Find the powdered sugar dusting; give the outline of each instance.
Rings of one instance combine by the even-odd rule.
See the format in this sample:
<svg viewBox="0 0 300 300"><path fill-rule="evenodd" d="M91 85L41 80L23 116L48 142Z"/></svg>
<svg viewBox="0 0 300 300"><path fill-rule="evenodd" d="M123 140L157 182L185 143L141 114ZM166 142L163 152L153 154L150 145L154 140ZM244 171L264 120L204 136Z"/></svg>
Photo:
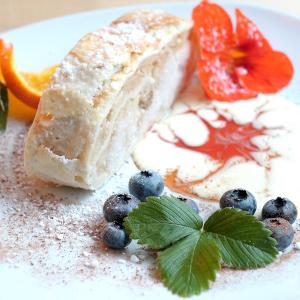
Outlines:
<svg viewBox="0 0 300 300"><path fill-rule="evenodd" d="M114 82L119 81L121 85L124 79L137 68L139 62L143 60L150 53L158 52L170 42L174 39L180 40L181 36L184 32L188 32L192 25L192 23L159 10L142 10L126 14L115 21L110 25L85 35L69 53L58 67L49 86L50 88L61 92L66 97L67 92L76 93L84 93L89 100L97 107L99 98L112 92L118 88L111 89L110 81ZM43 95L47 95L47 91Z"/></svg>
<svg viewBox="0 0 300 300"><path fill-rule="evenodd" d="M136 170L132 163L127 163L123 171L115 176L114 185L109 185L103 190L96 193L92 193L74 189L61 188L31 179L25 175L23 167L23 146L25 134L28 128L19 122L11 121L7 132L0 137L0 162L2 171L0 175L0 197L1 201L0 216L1 220L0 227L0 263L7 263L15 268L26 267L30 268L31 272L49 283L67 282L72 278L86 279L99 274L117 278L122 281L135 281L136 272L143 274L143 286L153 282L148 266L136 267L129 271L124 272L132 262L132 256L145 252L134 245L124 252L111 252L101 243L101 233L104 223L102 216L102 206L105 199L115 191L125 192L129 174ZM116 260L121 257L124 259L126 267L121 267ZM147 260L152 260L151 255L147 255ZM114 275L111 274L111 269L115 270Z"/></svg>
<svg viewBox="0 0 300 300"><path fill-rule="evenodd" d="M21 123L10 120L8 129L0 138L0 163L1 167L0 182L0 276L2 271L6 273L5 279L20 278L30 287L35 282L40 282L39 291L54 291L57 295L67 293L73 289L75 285L79 295L83 296L88 291L93 290L95 298L103 293L102 287L105 293L109 292L115 295L118 291L129 289L128 295L147 298L148 290L167 299L174 297L160 284L156 271L155 262L156 254L133 243L124 251L111 251L104 246L101 241L101 234L104 223L102 215L102 206L105 199L113 193L118 192L127 192L128 178L137 170L130 159L103 189L95 193L88 192L77 189L57 187L28 178L24 172L23 165L23 143L28 127ZM255 277L266 278L275 272L280 272L300 260L299 252L297 257L292 249L289 254L284 254L278 262L264 269L245 272L241 271L223 270L214 287L207 295L214 295L224 290L224 287L233 287L243 281L255 281ZM217 207L215 203L200 202L201 215L205 218ZM118 289L111 291L111 285L118 285ZM296 242L299 242L298 228Z"/></svg>
<svg viewBox="0 0 300 300"><path fill-rule="evenodd" d="M238 91L239 97L243 97L243 95L252 95L250 94L256 95L252 92L250 92L239 85L237 78L233 78L233 75L227 64L222 61L220 57L217 56L212 59L208 60L201 60L201 70L200 77L205 83L207 80L207 84L209 88L208 90L217 95L221 95L235 99ZM245 73L245 70L240 68L239 72Z"/></svg>

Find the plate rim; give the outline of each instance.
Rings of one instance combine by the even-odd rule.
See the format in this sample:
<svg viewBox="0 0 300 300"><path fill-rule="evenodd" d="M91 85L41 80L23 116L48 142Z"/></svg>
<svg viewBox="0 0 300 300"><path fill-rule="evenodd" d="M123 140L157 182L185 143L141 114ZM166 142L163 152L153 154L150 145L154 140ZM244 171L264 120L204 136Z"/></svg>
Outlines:
<svg viewBox="0 0 300 300"><path fill-rule="evenodd" d="M165 7L167 9L173 5L177 7L190 6L194 5L194 3L199 3L199 1L179 1L181 2L168 3L170 2L154 3L143 4L135 5L128 5L102 9L89 10L72 14L68 14L61 16L47 19L14 28L6 31L0 32L0 37L4 34L8 36L13 33L16 33L21 30L26 29L30 29L30 27L38 26L42 26L47 23L55 22L59 22L67 18L71 19L78 16L86 16L97 13L111 13L118 10L129 10L148 7L156 7L161 8ZM244 8L257 9L260 11L266 11L273 14L282 16L300 22L300 14L294 14L284 10L283 11L277 8L267 6L267 5L256 3L241 3L240 1L228 0L222 0L217 2L223 5L241 6ZM114 285L111 286L114 287Z"/></svg>

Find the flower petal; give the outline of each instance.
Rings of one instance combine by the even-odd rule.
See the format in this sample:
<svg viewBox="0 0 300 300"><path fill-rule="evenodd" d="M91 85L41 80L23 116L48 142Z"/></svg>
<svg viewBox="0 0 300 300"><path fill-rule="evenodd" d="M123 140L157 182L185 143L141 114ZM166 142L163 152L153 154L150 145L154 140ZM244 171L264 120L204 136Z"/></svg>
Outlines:
<svg viewBox="0 0 300 300"><path fill-rule="evenodd" d="M221 52L231 46L233 42L233 28L231 20L228 14L223 8L216 4L209 3L208 1L202 1L199 5L194 8L192 15L194 23L194 30L198 38L198 40L200 51L204 50L205 51L213 53Z"/></svg>
<svg viewBox="0 0 300 300"><path fill-rule="evenodd" d="M248 72L241 72L237 73L240 82L248 89L254 91L258 93L273 93L277 92L287 85L292 78L294 72L292 63L288 57L284 53L277 51L268 51L270 52L257 53L253 52L246 57L244 61L243 66Z"/></svg>
<svg viewBox="0 0 300 300"><path fill-rule="evenodd" d="M254 22L249 19L237 8L236 15L237 22L236 29L236 33L233 33L232 23L226 11L217 4L212 4L205 0L193 10L194 30L200 52L200 59L198 63L198 72L199 78L207 95L209 98L224 101L234 101L242 99L247 99L255 97L259 93L273 93L278 91L287 85L293 76L293 65L287 56L281 52L274 51L268 41L260 31Z"/></svg>
<svg viewBox="0 0 300 300"><path fill-rule="evenodd" d="M198 63L198 75L204 89L207 95L211 99L215 99L221 101L226 101L230 102L242 99L249 99L258 95L256 93L245 88L241 85L234 69L232 65L228 59L228 57L214 54L206 54L206 59L201 59Z"/></svg>
<svg viewBox="0 0 300 300"><path fill-rule="evenodd" d="M266 51L270 51L272 48L267 40L260 31L255 23L244 15L241 10L237 9L236 8L235 14L236 12L236 36L238 45L237 46L243 50L247 51L252 49L259 48L262 50Z"/></svg>

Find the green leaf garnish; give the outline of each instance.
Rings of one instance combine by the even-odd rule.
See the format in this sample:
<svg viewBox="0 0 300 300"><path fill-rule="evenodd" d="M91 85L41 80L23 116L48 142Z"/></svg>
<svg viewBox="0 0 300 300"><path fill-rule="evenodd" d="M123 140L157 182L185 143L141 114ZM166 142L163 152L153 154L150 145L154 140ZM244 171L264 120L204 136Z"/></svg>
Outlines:
<svg viewBox="0 0 300 300"><path fill-rule="evenodd" d="M214 281L216 277L216 271L220 270L221 260L228 266L241 269L262 267L272 262L278 253L275 240L270 237L271 232L265 228L262 222L258 221L255 217L237 209L226 208L217 211L208 218L204 225L200 217L184 203L172 196L163 196L161 197L149 197L147 202L141 203L137 209L133 210L125 220L124 224L132 239L137 239L138 243L147 245L154 249L165 249L158 255L158 269L164 285L175 294L186 297L200 293L209 287L210 282Z"/></svg>
<svg viewBox="0 0 300 300"><path fill-rule="evenodd" d="M209 288L210 281L215 281L216 275L216 271L220 270L221 255L215 242L207 238L205 234L201 234L200 231L192 234L186 237L162 252L158 258L158 266L162 280L166 287L174 293L181 296L185 297L200 293L200 292Z"/></svg>
<svg viewBox="0 0 300 300"><path fill-rule="evenodd" d="M138 240L138 244L146 244L154 249L161 249L195 232L199 232L202 227L203 223L200 217L190 208L181 201L174 197L161 196L163 197L148 197L147 202L141 203L137 209L133 211L125 221L125 227L130 233L131 238Z"/></svg>
<svg viewBox="0 0 300 300"><path fill-rule="evenodd" d="M4 131L6 128L8 113L8 95L6 86L0 81L0 131Z"/></svg>
<svg viewBox="0 0 300 300"><path fill-rule="evenodd" d="M220 251L224 262L227 266L244 269L262 267L272 262L277 255L276 242L271 236L271 232L260 222L253 216L241 211L234 209L227 208L217 211L206 221L203 228L218 245Z"/></svg>

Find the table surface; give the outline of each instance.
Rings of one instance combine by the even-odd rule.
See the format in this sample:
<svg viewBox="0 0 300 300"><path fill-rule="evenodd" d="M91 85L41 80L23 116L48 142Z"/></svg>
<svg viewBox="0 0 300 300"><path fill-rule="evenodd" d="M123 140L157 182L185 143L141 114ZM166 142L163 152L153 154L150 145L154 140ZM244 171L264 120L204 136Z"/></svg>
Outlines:
<svg viewBox="0 0 300 300"><path fill-rule="evenodd" d="M113 0L109 1L105 0L0 0L0 32L19 26L27 24L41 20L78 12L97 9L120 6L145 3L164 2L169 3L177 1L175 0L141 0L137 1L131 0ZM237 0L238 2L245 3L259 3L271 7L279 8L283 11L287 11L298 14L300 15L300 0Z"/></svg>

